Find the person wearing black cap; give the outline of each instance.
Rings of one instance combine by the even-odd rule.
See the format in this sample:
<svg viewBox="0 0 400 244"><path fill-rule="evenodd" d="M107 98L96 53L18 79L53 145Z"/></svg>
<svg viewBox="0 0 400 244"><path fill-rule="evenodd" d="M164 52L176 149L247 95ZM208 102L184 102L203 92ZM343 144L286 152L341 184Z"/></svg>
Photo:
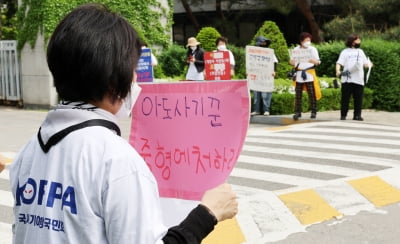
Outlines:
<svg viewBox="0 0 400 244"><path fill-rule="evenodd" d="M253 115L260 115L261 113L261 100L263 104L264 114L267 117L270 113L270 107L272 96L272 92L268 92L254 91L254 111L250 114ZM271 40L262 36L260 36L256 38L256 46L268 48L271 43ZM274 71L271 75L275 76L276 68L278 61L275 55L274 56Z"/></svg>

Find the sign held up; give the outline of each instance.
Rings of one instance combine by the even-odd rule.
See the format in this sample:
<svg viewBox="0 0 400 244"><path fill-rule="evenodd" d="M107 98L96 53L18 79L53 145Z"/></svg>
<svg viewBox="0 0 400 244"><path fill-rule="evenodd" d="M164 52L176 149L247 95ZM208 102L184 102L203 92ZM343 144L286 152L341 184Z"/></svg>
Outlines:
<svg viewBox="0 0 400 244"><path fill-rule="evenodd" d="M229 52L227 51L216 51L214 52L205 52L204 56L205 64L205 80L231 80Z"/></svg>
<svg viewBox="0 0 400 244"><path fill-rule="evenodd" d="M137 82L152 82L153 80L153 68L151 64L151 49L147 48L143 48L142 50L141 48L141 55L139 59L138 66L136 70L137 78Z"/></svg>
<svg viewBox="0 0 400 244"><path fill-rule="evenodd" d="M275 57L273 49L253 46L246 46L246 67L247 79L249 83L249 87L251 90L265 92L272 92L274 89L274 78L273 74L274 70L274 65Z"/></svg>
<svg viewBox="0 0 400 244"><path fill-rule="evenodd" d="M131 144L144 159L157 180L161 197L186 199L187 200L200 200L205 191L225 182L236 163L243 146L249 122L249 110L250 102L247 81L198 82L170 83L144 83L140 84L142 91L136 103L132 113L132 123L129 141Z"/></svg>

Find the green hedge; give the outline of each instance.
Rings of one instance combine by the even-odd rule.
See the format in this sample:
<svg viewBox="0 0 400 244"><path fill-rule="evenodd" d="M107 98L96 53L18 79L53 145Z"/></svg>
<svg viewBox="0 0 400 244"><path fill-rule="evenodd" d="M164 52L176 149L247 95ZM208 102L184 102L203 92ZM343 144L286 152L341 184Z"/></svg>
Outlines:
<svg viewBox="0 0 400 244"><path fill-rule="evenodd" d="M187 66L186 61L186 55L187 49L186 49L182 46L176 44L172 44L168 49L164 50L158 58L159 63L157 69L158 69L155 73L155 78L161 78L163 74L164 75L168 77L179 77L183 75L186 67ZM159 71L160 67L162 72Z"/></svg>
<svg viewBox="0 0 400 244"><path fill-rule="evenodd" d="M367 39L362 41L361 47L365 53L370 58L374 65L372 69L370 78L366 86L374 91L373 96L372 107L376 109L391 111L400 111L400 47L400 43L396 42L391 42L378 39L370 40ZM331 43L327 43L316 46L320 54L321 64L317 68L317 74L320 75L335 76L335 68L336 62L340 53L345 47L344 42L335 42Z"/></svg>
<svg viewBox="0 0 400 244"><path fill-rule="evenodd" d="M291 114L294 113L294 105L295 95L290 93L273 93L270 111L271 115ZM322 90L322 97L317 103L318 111L340 110L341 93L340 89L331 88L327 88ZM372 104L373 95L373 91L369 88L365 88L364 90L363 109L371 108ZM305 112L309 111L309 103L308 96L307 92L303 92L302 103L302 111ZM350 109L353 109L353 99L351 99L350 105Z"/></svg>

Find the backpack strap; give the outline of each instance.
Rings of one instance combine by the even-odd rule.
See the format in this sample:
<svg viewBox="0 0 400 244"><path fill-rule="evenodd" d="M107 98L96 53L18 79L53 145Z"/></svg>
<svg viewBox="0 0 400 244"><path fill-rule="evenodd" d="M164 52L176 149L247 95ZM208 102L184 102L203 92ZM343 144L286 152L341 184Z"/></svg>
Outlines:
<svg viewBox="0 0 400 244"><path fill-rule="evenodd" d="M50 150L51 147L55 145L59 142L65 137L72 132L81 129L88 127L97 126L102 126L107 128L116 132L118 136L121 136L121 132L119 127L114 123L110 121L101 119L92 119L66 128L58 132L49 138L48 142L45 145L41 137L41 126L39 129L38 133L38 137L39 143L43 151L46 153Z"/></svg>

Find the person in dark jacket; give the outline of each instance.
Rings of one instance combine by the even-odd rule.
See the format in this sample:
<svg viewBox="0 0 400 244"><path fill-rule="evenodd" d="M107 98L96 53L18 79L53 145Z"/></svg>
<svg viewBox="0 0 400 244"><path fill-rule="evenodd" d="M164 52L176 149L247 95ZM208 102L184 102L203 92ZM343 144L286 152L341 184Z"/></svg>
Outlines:
<svg viewBox="0 0 400 244"><path fill-rule="evenodd" d="M189 65L188 70L186 76L186 80L204 80L204 50L199 47L200 43L200 42L197 41L195 37L189 37L188 41L186 46L188 49L186 57L186 61Z"/></svg>

